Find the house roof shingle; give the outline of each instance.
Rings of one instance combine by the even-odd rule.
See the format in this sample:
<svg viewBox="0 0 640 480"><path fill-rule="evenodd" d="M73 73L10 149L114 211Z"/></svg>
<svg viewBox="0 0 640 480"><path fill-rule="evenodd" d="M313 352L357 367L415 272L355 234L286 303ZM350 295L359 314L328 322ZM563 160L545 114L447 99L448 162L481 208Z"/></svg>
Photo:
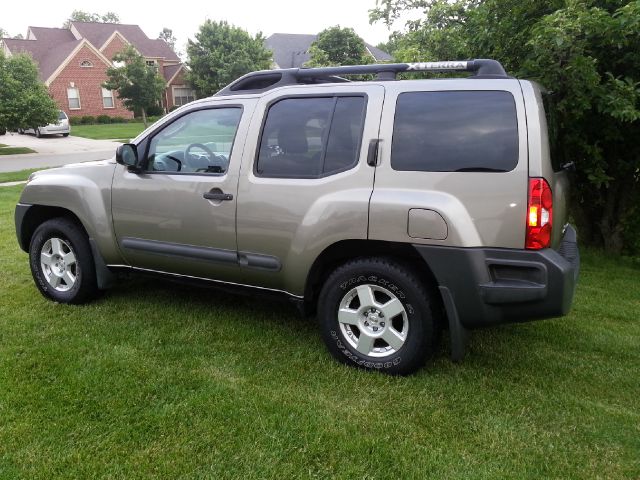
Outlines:
<svg viewBox="0 0 640 480"><path fill-rule="evenodd" d="M181 69L183 65L182 64L179 64L175 65L166 65L163 70L163 74L166 82L169 82L176 73Z"/></svg>
<svg viewBox="0 0 640 480"><path fill-rule="evenodd" d="M97 48L100 49L109 38L117 31L145 57L153 57L164 58L169 61L173 61L180 62L180 58L176 54L166 42L160 39L149 39L138 25L116 24L108 23L86 22L72 22L72 24L81 36L85 38Z"/></svg>
<svg viewBox="0 0 640 480"><path fill-rule="evenodd" d="M299 68L310 59L309 50L313 42L317 39L317 35L303 34L296 34L274 33L265 40L265 44L268 49L272 50L275 63L281 68ZM389 61L393 58L387 53L365 42L365 46L374 57L376 61Z"/></svg>
<svg viewBox="0 0 640 480"><path fill-rule="evenodd" d="M37 27L28 27L36 39L34 40L12 39L1 39L12 53L29 53L39 66L39 76L41 80L45 81L59 66L78 45L82 41L76 39L70 31L66 29Z"/></svg>

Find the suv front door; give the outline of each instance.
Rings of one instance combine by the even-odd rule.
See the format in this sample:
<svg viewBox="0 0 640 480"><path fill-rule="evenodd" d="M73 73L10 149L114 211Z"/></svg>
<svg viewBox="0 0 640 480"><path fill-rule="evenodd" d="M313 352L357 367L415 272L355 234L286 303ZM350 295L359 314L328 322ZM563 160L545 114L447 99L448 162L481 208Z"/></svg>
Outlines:
<svg viewBox="0 0 640 480"><path fill-rule="evenodd" d="M152 133L138 144L139 155L142 161L143 172L133 173L119 165L114 176L112 191L112 207L114 227L122 254L129 264L136 268L211 279L228 280L236 276L238 268L235 221L238 174L248 125L256 100L234 99L195 108L171 120Z"/></svg>

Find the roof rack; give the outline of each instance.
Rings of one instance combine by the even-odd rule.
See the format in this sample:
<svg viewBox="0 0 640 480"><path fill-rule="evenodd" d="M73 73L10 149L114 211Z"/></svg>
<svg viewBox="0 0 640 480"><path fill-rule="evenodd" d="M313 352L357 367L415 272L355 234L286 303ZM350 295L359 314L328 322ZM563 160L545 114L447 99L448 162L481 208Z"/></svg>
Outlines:
<svg viewBox="0 0 640 480"><path fill-rule="evenodd" d="M501 64L497 60L487 59L473 59L475 60L380 64L311 68L297 68L259 71L246 74L222 89L214 96L260 93L282 86L300 84L338 83L350 81L342 77L348 75L355 75L376 74L376 80L395 80L398 73L407 72L473 72L472 78L509 78Z"/></svg>

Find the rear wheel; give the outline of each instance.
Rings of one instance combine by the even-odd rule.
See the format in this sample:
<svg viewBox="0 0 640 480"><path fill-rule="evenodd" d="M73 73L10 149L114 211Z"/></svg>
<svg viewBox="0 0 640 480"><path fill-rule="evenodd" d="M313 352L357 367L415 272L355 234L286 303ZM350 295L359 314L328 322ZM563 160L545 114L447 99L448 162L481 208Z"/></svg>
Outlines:
<svg viewBox="0 0 640 480"><path fill-rule="evenodd" d="M326 281L319 298L318 308L323 338L331 354L341 362L371 370L379 370L390 374L401 375L412 373L423 365L426 359L433 354L437 345L438 327L429 292L411 270L391 260L383 258L370 258L351 261L335 270Z"/></svg>
<svg viewBox="0 0 640 480"><path fill-rule="evenodd" d="M63 133L62 136L64 137L68 137L69 135L69 133Z"/></svg>
<svg viewBox="0 0 640 480"><path fill-rule="evenodd" d="M94 261L90 246L85 232L74 222L65 218L55 218L45 222L37 228L31 240L29 253L31 271L37 287L45 297L61 303L83 303L90 300L96 296L98 292Z"/></svg>

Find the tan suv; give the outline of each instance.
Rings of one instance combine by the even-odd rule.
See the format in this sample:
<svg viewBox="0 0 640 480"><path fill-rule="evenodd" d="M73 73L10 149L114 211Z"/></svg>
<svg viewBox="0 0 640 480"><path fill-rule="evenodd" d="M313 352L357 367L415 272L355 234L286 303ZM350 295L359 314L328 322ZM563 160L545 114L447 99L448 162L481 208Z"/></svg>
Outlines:
<svg viewBox="0 0 640 480"><path fill-rule="evenodd" d="M317 314L329 352L345 363L395 374L414 372L434 352L441 328L448 325L453 359L462 358L467 329L566 314L571 305L580 265L575 232L566 222L566 173L554 171L550 157L541 91L537 84L508 77L499 63L492 60L278 70L250 73L212 97L192 102L161 119L132 142L119 148L114 160L73 165L32 174L16 209L16 230L21 248L28 252L36 285L45 296L62 303L82 303L110 285L121 270L148 272L228 286L248 287L288 297L309 314ZM410 71L471 72L471 77L394 81L398 73ZM371 81L346 81L351 74L375 76Z"/></svg>

